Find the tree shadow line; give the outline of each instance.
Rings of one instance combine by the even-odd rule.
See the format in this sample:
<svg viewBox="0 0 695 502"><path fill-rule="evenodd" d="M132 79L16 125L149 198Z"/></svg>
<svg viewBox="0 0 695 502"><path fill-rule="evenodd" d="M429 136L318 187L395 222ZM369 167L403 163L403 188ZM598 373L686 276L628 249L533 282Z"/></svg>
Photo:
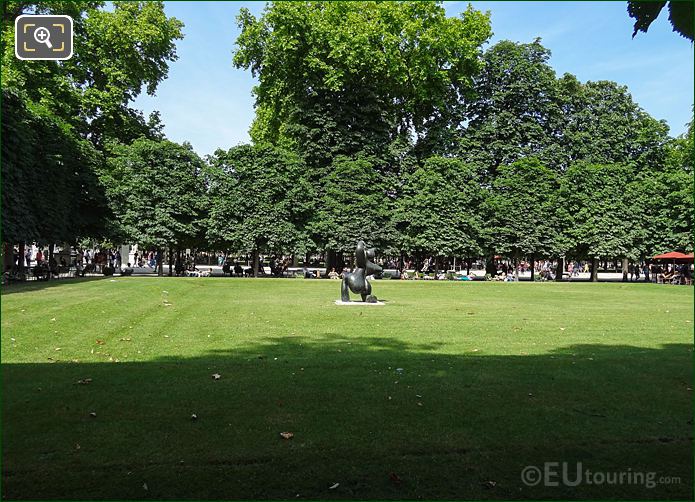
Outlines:
<svg viewBox="0 0 695 502"><path fill-rule="evenodd" d="M623 345L575 344L539 354L446 354L442 343L412 343L381 337L346 337L329 333L315 337L273 337L240 348L212 350L196 358L162 357L142 362L71 363L66 361L3 365L3 497L13 499L61 498L78 499L317 499L585 499L589 498L686 499L692 495L692 344L666 344L657 349ZM581 463L594 471L645 471L680 478L680 482L650 489L637 485L527 486L519 476L525 466L544 466L545 462ZM105 341L102 357L119 352L113 346L135 342ZM282 439L280 432L293 432L293 439Z"/></svg>

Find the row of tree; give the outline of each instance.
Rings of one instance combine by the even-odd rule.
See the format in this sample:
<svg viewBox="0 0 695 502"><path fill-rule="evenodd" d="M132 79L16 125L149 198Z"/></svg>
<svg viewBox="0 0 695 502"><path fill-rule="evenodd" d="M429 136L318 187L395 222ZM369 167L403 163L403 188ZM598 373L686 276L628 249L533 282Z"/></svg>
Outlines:
<svg viewBox="0 0 695 502"><path fill-rule="evenodd" d="M570 257L574 259L627 258L638 260L671 249L692 250L692 173L676 163L684 153L676 146L662 170L646 172L628 164L596 164L578 160L560 174L533 157L500 166L490 185L477 170L460 158L431 156L394 185L375 157L337 157L327 170L331 173L316 185L312 172L298 155L280 147L242 145L226 151L219 150L205 163L188 147L165 141L141 139L112 153L104 182L108 197L128 238L152 247L221 249L252 252L257 260L258 254L304 255L311 251L331 253L339 267L343 254L352 254L356 240L365 239L387 256L474 258L499 254L515 260Z"/></svg>
<svg viewBox="0 0 695 502"><path fill-rule="evenodd" d="M179 145L163 139L157 114L146 120L128 105L144 85L152 94L176 57L174 40L181 37L181 22L165 16L160 2L117 2L111 13L99 2L68 2L63 8L75 9L76 25L76 62L17 62L10 53L11 28L3 23L3 243L75 241L87 237L134 243L157 249L196 248L253 252L286 254L326 253L328 267L339 266L360 238L389 255L473 258L501 254L511 258L640 258L671 249L692 250L693 124L682 138L669 138L667 124L650 116L633 101L626 88L607 81L582 83L569 73L558 78L548 62L551 53L537 39L528 45L504 41L482 50L491 33L489 16L470 8L458 18L449 18L437 2L282 2L269 5L258 20L242 8L234 64L255 74L256 118L250 131L254 145L242 145L201 159L188 144ZM26 11L25 3L3 3L5 20ZM119 22L131 27L126 41L114 36ZM34 4L35 13L53 12L56 3Z"/></svg>

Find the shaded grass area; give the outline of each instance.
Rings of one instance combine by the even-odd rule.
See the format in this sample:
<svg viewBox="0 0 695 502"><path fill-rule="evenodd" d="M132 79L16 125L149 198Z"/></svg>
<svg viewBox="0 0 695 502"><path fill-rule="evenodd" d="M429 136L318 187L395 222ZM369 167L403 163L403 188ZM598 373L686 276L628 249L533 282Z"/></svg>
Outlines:
<svg viewBox="0 0 695 502"><path fill-rule="evenodd" d="M692 499L692 289L646 284L541 284L374 282L374 292L388 303L383 307L338 307L339 282L294 280L118 278L23 290L21 285L4 291L2 298L3 454L3 496L7 498L259 498L460 499L569 498ZM569 462L571 472L578 462L593 472L655 472L657 484L526 486L519 476L526 465L540 466L547 462ZM282 440L279 432L294 432L294 439Z"/></svg>

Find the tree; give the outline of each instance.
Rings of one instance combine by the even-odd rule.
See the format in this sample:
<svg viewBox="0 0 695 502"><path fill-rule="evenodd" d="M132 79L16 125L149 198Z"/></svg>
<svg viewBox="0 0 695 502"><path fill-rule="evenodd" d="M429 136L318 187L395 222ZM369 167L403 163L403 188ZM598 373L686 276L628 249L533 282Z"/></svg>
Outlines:
<svg viewBox="0 0 695 502"><path fill-rule="evenodd" d="M582 85L574 76L566 74L559 82L559 98L564 119L557 143L560 148L559 165L563 169L577 161L599 164L632 163L640 170L655 167L665 162L665 145L668 139L668 127L665 122L656 120L639 107L633 100L627 88L610 81L588 82Z"/></svg>
<svg viewBox="0 0 695 502"><path fill-rule="evenodd" d="M401 250L414 252L422 256L435 256L435 268L438 269L439 258L455 256L469 258L481 255L481 245L482 222L479 209L483 199L483 192L476 172L460 160L440 157L431 157L425 161L423 165L406 178L402 196L398 202L397 223L401 238Z"/></svg>
<svg viewBox="0 0 695 502"><path fill-rule="evenodd" d="M104 236L104 222L108 215L104 194L95 172L104 164L103 156L87 141L76 135L72 127L39 106L28 104L21 93L3 89L2 104L2 219L3 243L34 242L46 243L65 242L73 243L83 236Z"/></svg>
<svg viewBox="0 0 695 502"><path fill-rule="evenodd" d="M182 22L164 15L163 2L115 2L113 11L103 10L104 2L90 1L68 2L41 2L33 3L10 1L2 4L3 23L2 34L2 88L23 88L29 100L42 105L70 125L81 135L102 149L107 139L116 139L126 144L141 136L155 138L161 131L156 112L146 121L141 112L129 106L145 86L147 93L153 96L158 85L167 75L169 62L177 60L175 40L182 38ZM39 14L70 14L74 21L74 55L68 61L20 61L15 58L13 44L15 18L24 13Z"/></svg>
<svg viewBox="0 0 695 502"><path fill-rule="evenodd" d="M592 280L596 280L596 274L599 258L637 258L639 254L640 216L636 211L636 203L633 190L634 170L628 165L602 165L579 162L572 165L562 177L560 183L558 210L558 215L562 222L562 229L569 241L569 253L576 258L587 258L593 261Z"/></svg>
<svg viewBox="0 0 695 502"><path fill-rule="evenodd" d="M532 277L534 272L533 261L538 257L558 257L557 226L556 214L558 181L557 176L553 171L542 165L538 159L531 158L518 161L510 165L499 168L486 204L491 215L489 223L490 227L491 241L494 245L494 251L510 257L517 263L522 257L530 257L532 261Z"/></svg>
<svg viewBox="0 0 695 502"><path fill-rule="evenodd" d="M211 242L241 251L252 252L254 256L254 275L258 275L259 263L259 253L279 252L305 253L308 243L306 223L313 209L314 199L314 189L306 179L306 166L297 155L286 150L268 145L241 145L227 151L217 150L211 158L208 196L210 211L207 227L207 239Z"/></svg>
<svg viewBox="0 0 695 502"><path fill-rule="evenodd" d="M642 229L640 250L643 258L675 250L693 252L693 145L693 122L691 121L685 134L668 142L666 146L666 162L640 174L636 180L634 190L640 202L638 209Z"/></svg>
<svg viewBox="0 0 695 502"><path fill-rule="evenodd" d="M494 177L499 166L508 165L530 156L538 157L543 164L555 169L558 163L559 149L557 142L558 131L562 129L562 115L558 103L555 72L549 64L550 51L541 45L540 38L529 44L520 44L508 41L500 41L484 53L484 68L474 80L475 99L467 106L467 124L460 134L459 155L475 166L490 179Z"/></svg>
<svg viewBox="0 0 695 502"><path fill-rule="evenodd" d="M342 254L353 254L358 240L364 240L369 247L378 247L382 253L391 250L395 238L391 211L394 203L387 195L386 177L380 172L378 159L363 157L353 159L341 156L336 158L330 167L330 174L325 178L322 188L323 195L315 215L312 219L310 228L319 248L329 253L337 253L337 266L342 266ZM333 267L332 259L327 259L327 268Z"/></svg>
<svg viewBox="0 0 695 502"><path fill-rule="evenodd" d="M497 168L531 156L537 157L543 165L557 172L565 171L573 162L580 161L599 164L634 162L641 168L663 162L668 130L666 123L652 118L634 102L626 87L607 81L581 83L574 75L566 74L558 80L549 64L550 53L537 39L532 43L524 45L502 40L484 53L485 68L474 80L476 97L467 107L467 125L461 130L458 154L493 179Z"/></svg>
<svg viewBox="0 0 695 502"><path fill-rule="evenodd" d="M687 252L693 252L693 173L680 169L666 168L668 169L639 174L628 189L635 202L635 212L638 222L638 253L641 258L645 258L675 250Z"/></svg>
<svg viewBox="0 0 695 502"><path fill-rule="evenodd" d="M380 156L399 135L413 132L418 140L425 140L433 130L449 127L450 116L463 98L470 94L472 75L479 70L481 46L491 35L489 17L470 8L458 18L447 18L440 2L403 2L387 4L376 2L274 2L258 20L243 8L237 19L242 32L237 40L234 64L240 68L250 69L259 82L255 90L257 115L251 131L254 140L296 147L312 168L329 166L336 156Z"/></svg>
<svg viewBox="0 0 695 502"><path fill-rule="evenodd" d="M199 242L206 217L206 207L204 195L204 164L189 144L181 145L168 141L158 141L141 138L128 145L114 144L108 145L109 153L108 166L100 174L112 209L125 237L132 242L161 251L165 248L191 246ZM163 271L160 265L159 274Z"/></svg>
<svg viewBox="0 0 695 502"><path fill-rule="evenodd" d="M650 25L659 15L664 6L668 3L669 18L673 31L688 39L692 42L694 39L694 32L693 23L694 15L693 2L689 1L655 1L629 0L627 9L629 16L635 20L633 38L637 35L638 31L647 32Z"/></svg>

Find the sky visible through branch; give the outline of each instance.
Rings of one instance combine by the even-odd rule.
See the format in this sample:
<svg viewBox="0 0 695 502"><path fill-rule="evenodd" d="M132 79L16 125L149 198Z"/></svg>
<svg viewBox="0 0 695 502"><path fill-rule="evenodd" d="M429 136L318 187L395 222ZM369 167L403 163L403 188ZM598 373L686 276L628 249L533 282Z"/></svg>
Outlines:
<svg viewBox="0 0 695 502"><path fill-rule="evenodd" d="M612 80L628 87L636 102L655 118L667 120L673 136L683 133L692 116L694 78L693 44L672 31L665 12L654 22L647 33L640 33L632 39L633 21L628 15L626 2L483 1L470 3L477 9L491 12L494 35L486 48L500 40L528 43L540 36L543 45L552 51L551 64L559 76L566 72L576 75L581 81ZM254 117L252 89L255 83L250 72L233 68L232 51L239 32L235 18L241 7L246 7L255 15L259 15L265 6L264 2L197 2L165 2L165 12L183 21L185 38L177 43L179 60L171 65L168 79L161 83L155 97L142 95L134 104L148 113L153 110L161 111L167 137L176 142L190 141L197 153L202 155L250 141L248 130ZM448 16L456 16L467 8L468 2L444 2Z"/></svg>

